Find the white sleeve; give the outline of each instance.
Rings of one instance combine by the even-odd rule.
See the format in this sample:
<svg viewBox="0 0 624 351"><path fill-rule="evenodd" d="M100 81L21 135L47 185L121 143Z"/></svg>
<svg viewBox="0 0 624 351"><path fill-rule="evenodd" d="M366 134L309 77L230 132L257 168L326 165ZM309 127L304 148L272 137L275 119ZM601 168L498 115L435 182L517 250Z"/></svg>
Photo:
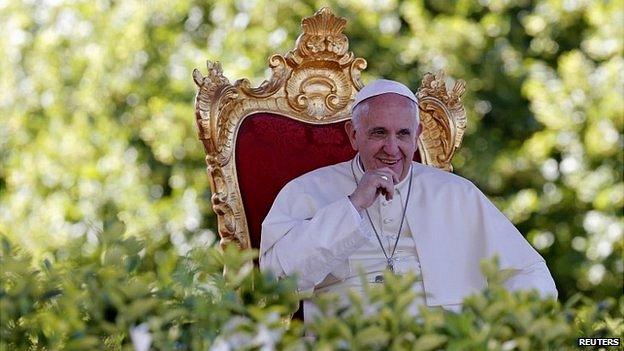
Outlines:
<svg viewBox="0 0 624 351"><path fill-rule="evenodd" d="M522 269L516 271L514 275L507 280L504 284L507 289L511 291L537 289L542 297L550 297L557 298L558 294L554 281L544 261L541 261L530 265Z"/></svg>
<svg viewBox="0 0 624 351"><path fill-rule="evenodd" d="M370 230L346 196L316 210L315 206L308 202L314 198L302 193L291 197L288 193L279 195L262 225L262 241L265 237L279 238L260 255L260 269L265 270L270 270L279 276L287 276L296 275L298 279L298 287L300 291L308 290L324 280L329 273L339 268L348 269L348 257L371 237Z"/></svg>
<svg viewBox="0 0 624 351"><path fill-rule="evenodd" d="M543 297L550 296L557 297L558 293L553 279L542 257L530 244L511 222L489 200L485 195L478 191L481 201L480 220L484 225L485 257L499 256L500 262L500 269L505 270L510 270L515 273L504 284L509 291L537 289Z"/></svg>

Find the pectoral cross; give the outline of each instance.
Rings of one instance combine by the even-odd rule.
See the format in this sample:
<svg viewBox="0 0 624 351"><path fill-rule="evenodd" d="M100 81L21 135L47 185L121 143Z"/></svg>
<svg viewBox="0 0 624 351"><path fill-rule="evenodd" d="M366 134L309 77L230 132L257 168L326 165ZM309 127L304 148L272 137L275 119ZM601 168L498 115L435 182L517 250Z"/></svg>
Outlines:
<svg viewBox="0 0 624 351"><path fill-rule="evenodd" d="M387 267L386 267L390 272L394 273L394 262L392 257L391 257L387 259Z"/></svg>
<svg viewBox="0 0 624 351"><path fill-rule="evenodd" d="M392 273L394 273L394 263L393 258L388 258L387 260L387 264L386 269ZM376 275L375 278L374 282L377 283L384 283L384 279L383 275Z"/></svg>

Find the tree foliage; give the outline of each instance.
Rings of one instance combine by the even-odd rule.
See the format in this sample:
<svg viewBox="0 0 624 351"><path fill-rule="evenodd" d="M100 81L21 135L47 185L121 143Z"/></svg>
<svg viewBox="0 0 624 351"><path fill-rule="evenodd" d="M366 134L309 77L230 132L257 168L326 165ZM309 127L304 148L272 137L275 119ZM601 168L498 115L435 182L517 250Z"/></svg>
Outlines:
<svg viewBox="0 0 624 351"><path fill-rule="evenodd" d="M292 49L300 20L326 4L349 21L346 30L352 52L369 60L364 81L383 76L403 81L416 90L424 72L442 69L451 77L467 80L465 104L470 124L462 148L453 161L456 172L472 180L490 196L548 261L563 300L580 291L597 300L622 293L624 221L621 216L624 194L622 145L624 121L624 3L620 1L497 0L423 1L261 1L235 0L170 2L166 1L4 1L0 1L0 152L0 231L39 261L46 258L53 263L59 258L54 255L77 239L98 246L98 234L122 223L126 237L138 237L143 243L169 240L180 255L192 247L213 242L216 225L203 168L203 152L196 136L192 101L195 91L190 71L208 59L221 61L229 78L247 77L257 84L265 77L267 56Z"/></svg>

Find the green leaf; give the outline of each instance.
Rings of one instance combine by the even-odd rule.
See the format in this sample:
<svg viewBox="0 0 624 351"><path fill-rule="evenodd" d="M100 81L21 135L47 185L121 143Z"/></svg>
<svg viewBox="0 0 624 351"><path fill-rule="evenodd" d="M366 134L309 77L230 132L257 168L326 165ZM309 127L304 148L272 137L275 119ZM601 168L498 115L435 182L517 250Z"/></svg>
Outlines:
<svg viewBox="0 0 624 351"><path fill-rule="evenodd" d="M447 342L448 338L447 336L439 334L427 334L429 335L424 335L419 338L418 339L413 346L413 350L423 350L421 351L433 350L441 347Z"/></svg>
<svg viewBox="0 0 624 351"><path fill-rule="evenodd" d="M390 339L390 335L388 332L377 326L371 326L363 329L355 334L354 340L355 344L359 347L368 348L372 348L381 347L387 344Z"/></svg>

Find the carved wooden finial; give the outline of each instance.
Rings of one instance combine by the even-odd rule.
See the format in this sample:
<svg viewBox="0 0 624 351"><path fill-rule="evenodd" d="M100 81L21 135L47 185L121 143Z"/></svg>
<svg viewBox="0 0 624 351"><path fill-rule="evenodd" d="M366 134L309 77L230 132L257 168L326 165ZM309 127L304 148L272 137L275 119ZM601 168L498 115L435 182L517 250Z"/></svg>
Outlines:
<svg viewBox="0 0 624 351"><path fill-rule="evenodd" d="M328 7L323 7L314 14L313 16L302 19L302 27L304 34L317 35L336 35L341 34L346 25L347 22L345 18L335 16Z"/></svg>
<svg viewBox="0 0 624 351"><path fill-rule="evenodd" d="M461 80L456 81L452 90L448 91L446 87L444 71L439 71L434 74L428 73L424 75L421 85L416 94L418 98L421 112L421 121L426 126L419 140L419 148L423 162L447 170L452 170L451 160L456 150L461 144L466 126L467 118L461 99L465 89L465 82Z"/></svg>
<svg viewBox="0 0 624 351"><path fill-rule="evenodd" d="M289 53L286 57L298 64L310 59L336 61L342 66L349 63L353 60L353 53L348 52L349 45L347 36L342 34L347 22L345 18L335 16L329 9L325 7L316 12L313 16L303 19L301 24L303 32L298 38L296 44L296 48Z"/></svg>

